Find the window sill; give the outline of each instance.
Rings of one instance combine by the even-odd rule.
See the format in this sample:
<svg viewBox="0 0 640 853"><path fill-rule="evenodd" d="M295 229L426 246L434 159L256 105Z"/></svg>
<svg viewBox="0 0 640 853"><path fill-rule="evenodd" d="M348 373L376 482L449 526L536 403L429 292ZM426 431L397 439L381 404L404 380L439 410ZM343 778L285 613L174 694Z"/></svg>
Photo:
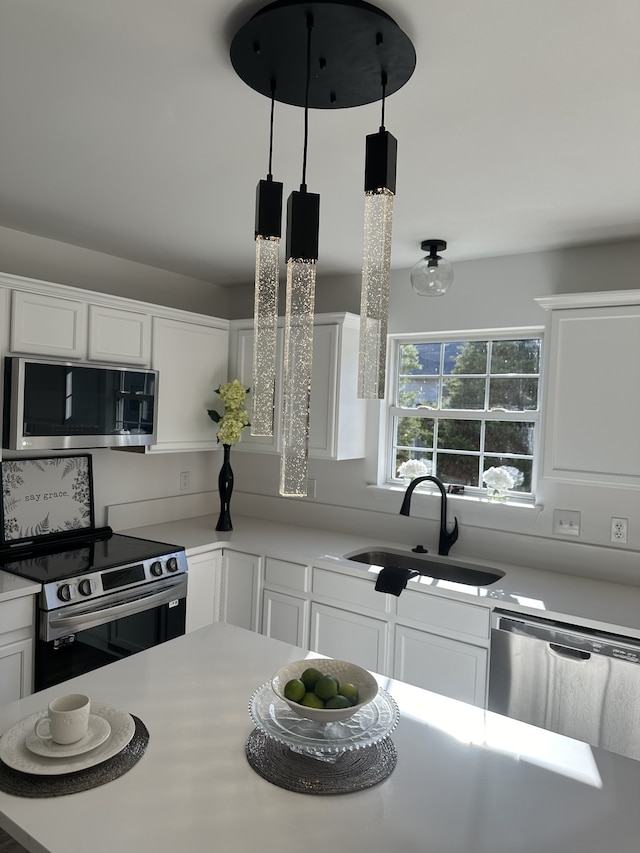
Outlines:
<svg viewBox="0 0 640 853"><path fill-rule="evenodd" d="M510 516L520 519L537 519L545 506L536 504L533 499L521 499L509 498L504 502L493 501L482 495L460 494L447 494L447 503L451 514L464 514L465 520L472 523L475 518L485 523L491 518L504 520ZM412 496L412 515L430 518L439 518L439 502L435 508L433 498L440 498L440 493L436 487L417 487ZM367 486L373 500L379 504L384 504L389 510L398 512L406 487L399 485L385 484Z"/></svg>

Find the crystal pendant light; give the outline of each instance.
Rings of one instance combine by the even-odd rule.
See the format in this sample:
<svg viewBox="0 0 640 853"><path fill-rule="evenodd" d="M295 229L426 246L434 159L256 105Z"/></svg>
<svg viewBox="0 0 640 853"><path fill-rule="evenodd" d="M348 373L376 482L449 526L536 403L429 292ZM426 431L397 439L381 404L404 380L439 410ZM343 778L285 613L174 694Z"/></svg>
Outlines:
<svg viewBox="0 0 640 853"><path fill-rule="evenodd" d="M286 238L287 278L286 306L284 336L284 367L282 439L279 492L283 496L306 497L307 491L309 413L314 323L316 264L318 255L319 215L319 194L307 193L306 176L308 133L308 95L310 76L311 35L313 27L313 18L307 15L307 52L302 181L299 192L292 192L287 202L287 234Z"/></svg>
<svg viewBox="0 0 640 853"><path fill-rule="evenodd" d="M382 122L378 133L366 137L364 239L361 296L358 383L358 397L366 399L383 399L385 392L386 350L393 206L396 184L397 140L384 127L384 114L386 75L382 74Z"/></svg>
<svg viewBox="0 0 640 853"><path fill-rule="evenodd" d="M256 196L255 247L256 251L254 305L254 330L252 380L251 388L252 394L251 434L255 436L272 436L274 432L274 416L279 269L279 257L281 230L283 184L272 180L273 127L275 93L275 81L272 82L268 179L258 182Z"/></svg>
<svg viewBox="0 0 640 853"><path fill-rule="evenodd" d="M420 260L411 270L410 278L413 289L418 295L427 296L440 296L447 292L453 280L453 269L450 263L436 253L446 250L447 246L446 240L431 239L421 242L421 251L428 251L429 255Z"/></svg>

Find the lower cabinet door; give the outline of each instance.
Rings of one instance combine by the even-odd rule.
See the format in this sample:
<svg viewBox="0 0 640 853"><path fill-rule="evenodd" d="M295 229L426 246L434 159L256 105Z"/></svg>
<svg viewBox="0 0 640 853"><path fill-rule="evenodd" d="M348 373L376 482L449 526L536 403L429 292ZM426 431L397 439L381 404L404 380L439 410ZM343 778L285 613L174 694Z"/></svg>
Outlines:
<svg viewBox="0 0 640 853"><path fill-rule="evenodd" d="M387 666L388 623L368 616L317 603L311 604L310 650L333 658L346 660L378 673L386 674Z"/></svg>
<svg viewBox="0 0 640 853"><path fill-rule="evenodd" d="M485 707L485 692L488 654L486 649L397 624L395 634L395 648L393 677L431 691L481 707Z"/></svg>
<svg viewBox="0 0 640 853"><path fill-rule="evenodd" d="M258 619L261 557L257 555L223 549L223 555L219 605L217 619L253 631L258 631Z"/></svg>
<svg viewBox="0 0 640 853"><path fill-rule="evenodd" d="M33 664L34 644L32 639L26 639L0 647L0 704L5 704L19 699L32 693L33 675Z"/></svg>
<svg viewBox="0 0 640 853"><path fill-rule="evenodd" d="M200 554L188 558L188 573L186 623L186 634L211 624L215 621L220 593L219 591L222 562L222 552L218 550L213 552Z"/></svg>
<svg viewBox="0 0 640 853"><path fill-rule="evenodd" d="M262 634L294 645L306 647L308 643L308 601L287 594L265 589L263 595L262 618Z"/></svg>

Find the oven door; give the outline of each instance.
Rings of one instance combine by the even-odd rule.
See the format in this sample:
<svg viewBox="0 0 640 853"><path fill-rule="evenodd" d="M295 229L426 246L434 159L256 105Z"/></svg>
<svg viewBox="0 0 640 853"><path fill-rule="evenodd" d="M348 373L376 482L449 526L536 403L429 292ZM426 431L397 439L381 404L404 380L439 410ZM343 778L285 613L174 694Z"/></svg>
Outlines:
<svg viewBox="0 0 640 853"><path fill-rule="evenodd" d="M108 595L89 603L80 602L52 611L41 611L35 658L35 691L41 690L172 639L185 633L187 576L182 575L124 592Z"/></svg>

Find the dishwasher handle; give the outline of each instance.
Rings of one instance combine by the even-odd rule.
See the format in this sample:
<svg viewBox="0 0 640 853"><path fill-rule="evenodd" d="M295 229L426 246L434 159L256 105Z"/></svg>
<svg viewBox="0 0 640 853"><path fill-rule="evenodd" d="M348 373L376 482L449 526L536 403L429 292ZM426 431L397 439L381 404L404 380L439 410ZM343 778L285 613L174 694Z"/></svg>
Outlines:
<svg viewBox="0 0 640 853"><path fill-rule="evenodd" d="M560 645L555 643L550 643L549 646L552 651L562 657L579 661L585 661L591 659L591 653L582 650Z"/></svg>

